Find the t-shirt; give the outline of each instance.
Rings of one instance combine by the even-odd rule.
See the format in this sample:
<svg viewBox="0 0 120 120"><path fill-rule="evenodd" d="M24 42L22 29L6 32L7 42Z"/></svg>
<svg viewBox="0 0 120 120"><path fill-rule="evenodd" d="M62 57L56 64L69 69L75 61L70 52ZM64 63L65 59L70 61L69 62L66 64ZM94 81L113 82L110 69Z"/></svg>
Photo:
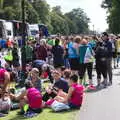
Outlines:
<svg viewBox="0 0 120 120"><path fill-rule="evenodd" d="M40 92L35 88L29 88L27 91L27 95L28 101L30 108L37 109L37 108L41 108L42 104L42 96Z"/></svg>
<svg viewBox="0 0 120 120"><path fill-rule="evenodd" d="M61 79L57 80L54 84L54 87L56 87L63 90L64 92L68 93L69 85L68 87L68 82L63 79Z"/></svg>
<svg viewBox="0 0 120 120"><path fill-rule="evenodd" d="M4 78L5 80L4 76L5 72L8 72L6 70L1 68L0 71L0 84L4 84Z"/></svg>
<svg viewBox="0 0 120 120"><path fill-rule="evenodd" d="M84 87L82 85L76 84L72 84L72 86L70 87L74 88L74 90L72 94L71 99L70 98L69 102L77 106L80 106L82 103L83 99L83 95Z"/></svg>

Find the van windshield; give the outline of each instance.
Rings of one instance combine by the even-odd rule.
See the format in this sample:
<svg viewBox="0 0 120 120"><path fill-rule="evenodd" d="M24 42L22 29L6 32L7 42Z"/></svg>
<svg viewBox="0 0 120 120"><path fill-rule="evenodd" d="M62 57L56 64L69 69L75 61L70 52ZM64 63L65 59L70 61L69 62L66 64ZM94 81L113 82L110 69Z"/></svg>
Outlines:
<svg viewBox="0 0 120 120"><path fill-rule="evenodd" d="M34 30L31 30L31 35L36 36L34 35L38 34L38 31Z"/></svg>

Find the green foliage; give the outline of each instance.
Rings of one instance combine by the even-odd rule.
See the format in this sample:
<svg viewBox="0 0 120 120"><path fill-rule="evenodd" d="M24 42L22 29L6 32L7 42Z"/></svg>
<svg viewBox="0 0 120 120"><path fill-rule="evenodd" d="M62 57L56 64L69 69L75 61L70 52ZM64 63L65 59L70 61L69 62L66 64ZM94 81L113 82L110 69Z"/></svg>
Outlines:
<svg viewBox="0 0 120 120"><path fill-rule="evenodd" d="M42 23L47 24L45 23L49 22L49 6L45 0L35 0L32 4L34 8L37 12Z"/></svg>
<svg viewBox="0 0 120 120"><path fill-rule="evenodd" d="M3 6L4 0L0 0L0 9L3 9Z"/></svg>
<svg viewBox="0 0 120 120"><path fill-rule="evenodd" d="M71 12L64 14L71 20L73 28L75 32L75 33L79 34L83 33L87 33L88 31L88 27L89 19L82 9L80 8L76 8L78 9L73 9Z"/></svg>
<svg viewBox="0 0 120 120"><path fill-rule="evenodd" d="M30 3L26 1L25 6L26 9L25 10L26 16L25 14L26 20L26 22L29 22L31 24L40 22L38 13L37 12Z"/></svg>
<svg viewBox="0 0 120 120"><path fill-rule="evenodd" d="M112 7L112 0L104 0L101 5L101 7L107 9L111 9Z"/></svg>
<svg viewBox="0 0 120 120"><path fill-rule="evenodd" d="M53 30L52 33L55 34L59 33L64 34L69 34L69 27L67 22L67 18L62 14L61 9L59 6L57 6L53 8L51 14L50 13L51 19L51 25L53 26Z"/></svg>
<svg viewBox="0 0 120 120"><path fill-rule="evenodd" d="M107 21L109 25L109 31L116 34L120 33L120 6L119 8L120 4L120 1L118 0L106 0L103 2L107 1L106 4L107 7L106 7L108 10L109 14L107 20Z"/></svg>
<svg viewBox="0 0 120 120"><path fill-rule="evenodd" d="M44 0L33 0L33 2L31 2L27 0L25 0L25 17L26 21L32 24L37 23L41 23L46 24L50 32L50 33L55 34L60 33L66 35L71 34L75 34L86 33L88 30L88 26L89 20L83 10L79 8L78 9L74 9L70 12L65 14L62 13L61 8L60 6L53 7L51 11L50 8L46 1ZM22 17L21 0L0 0L0 19L13 20L21 20Z"/></svg>

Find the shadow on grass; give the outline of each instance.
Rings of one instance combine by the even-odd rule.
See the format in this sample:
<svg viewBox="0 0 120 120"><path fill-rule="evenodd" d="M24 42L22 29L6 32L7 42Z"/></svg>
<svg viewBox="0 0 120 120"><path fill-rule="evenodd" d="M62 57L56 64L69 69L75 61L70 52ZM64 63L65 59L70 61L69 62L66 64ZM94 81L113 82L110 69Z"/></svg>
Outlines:
<svg viewBox="0 0 120 120"><path fill-rule="evenodd" d="M15 117L8 119L11 120L22 120L27 119L21 115L16 115Z"/></svg>
<svg viewBox="0 0 120 120"><path fill-rule="evenodd" d="M54 113L61 114L73 112L78 112L81 108L77 109L64 110L57 112L56 112L52 110L48 111L51 113Z"/></svg>

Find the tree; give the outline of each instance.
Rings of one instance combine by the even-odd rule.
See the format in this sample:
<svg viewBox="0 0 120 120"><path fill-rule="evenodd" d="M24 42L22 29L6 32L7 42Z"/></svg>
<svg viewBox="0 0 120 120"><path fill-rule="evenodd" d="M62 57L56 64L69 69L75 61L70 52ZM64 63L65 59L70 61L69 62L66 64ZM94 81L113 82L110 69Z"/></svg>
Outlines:
<svg viewBox="0 0 120 120"><path fill-rule="evenodd" d="M9 20L20 20L22 19L21 14L21 10L22 12L21 7L21 0L1 0L0 2L2 9L0 11L0 15L2 19ZM39 22L39 18L38 14L33 7L29 2L30 1L25 0L25 9L26 15L25 13L26 20L27 22L32 23L37 23Z"/></svg>
<svg viewBox="0 0 120 120"><path fill-rule="evenodd" d="M112 0L104 0L101 5L101 7L109 10L112 8Z"/></svg>
<svg viewBox="0 0 120 120"><path fill-rule="evenodd" d="M39 20L40 19L42 23L47 24L49 21L49 6L45 0L35 0L32 4L34 9L36 10L39 16Z"/></svg>
<svg viewBox="0 0 120 120"><path fill-rule="evenodd" d="M55 34L59 33L64 34L68 34L68 27L64 18L63 18L56 13L55 12L51 12L50 17L51 15L51 24L53 28L52 33Z"/></svg>
<svg viewBox="0 0 120 120"><path fill-rule="evenodd" d="M3 9L3 6L4 0L0 0L0 9Z"/></svg>
<svg viewBox="0 0 120 120"><path fill-rule="evenodd" d="M120 4L120 1L118 0L106 0L102 2L106 3L106 6L108 7L104 7L102 8L107 8L108 10L108 14L109 12L107 19L107 21L109 25L109 31L116 34L120 33L120 11L119 13L120 9L120 6L119 8Z"/></svg>
<svg viewBox="0 0 120 120"><path fill-rule="evenodd" d="M33 8L32 4L30 4L27 0L25 3L26 10L25 8L26 18L26 22L29 22L30 24L39 23L40 21L39 16L36 10Z"/></svg>
<svg viewBox="0 0 120 120"><path fill-rule="evenodd" d="M70 34L77 34L84 33L88 31L88 24L89 20L83 10L79 8L78 9L74 9L70 12L65 14L62 13L61 8L60 6L53 7L51 11L50 8L50 7L45 0L25 0L25 17L26 21L30 23L30 24L39 23L39 24L41 23L47 25L47 26L49 30L52 34L56 34L59 33L67 35ZM1 19L12 20L22 20L22 13L21 4L21 0L0 0L0 13Z"/></svg>
<svg viewBox="0 0 120 120"><path fill-rule="evenodd" d="M61 10L61 6L56 6L52 8L52 12L55 12L56 13L60 16L64 16Z"/></svg>
<svg viewBox="0 0 120 120"><path fill-rule="evenodd" d="M83 13L85 12L80 8L76 8L78 9L74 9L70 12L65 14L73 23L74 28L76 32L75 33L79 34L83 33L87 33L89 31L89 27L88 29L89 26L88 27L89 20L89 19L86 14L87 13Z"/></svg>
<svg viewBox="0 0 120 120"><path fill-rule="evenodd" d="M69 26L68 25L66 16L64 15L63 14L61 10L61 7L59 6L55 6L57 7L53 7L51 13L50 17L51 15L51 24L53 27L53 33L55 34L59 33L63 34L67 34L68 36L69 32Z"/></svg>

